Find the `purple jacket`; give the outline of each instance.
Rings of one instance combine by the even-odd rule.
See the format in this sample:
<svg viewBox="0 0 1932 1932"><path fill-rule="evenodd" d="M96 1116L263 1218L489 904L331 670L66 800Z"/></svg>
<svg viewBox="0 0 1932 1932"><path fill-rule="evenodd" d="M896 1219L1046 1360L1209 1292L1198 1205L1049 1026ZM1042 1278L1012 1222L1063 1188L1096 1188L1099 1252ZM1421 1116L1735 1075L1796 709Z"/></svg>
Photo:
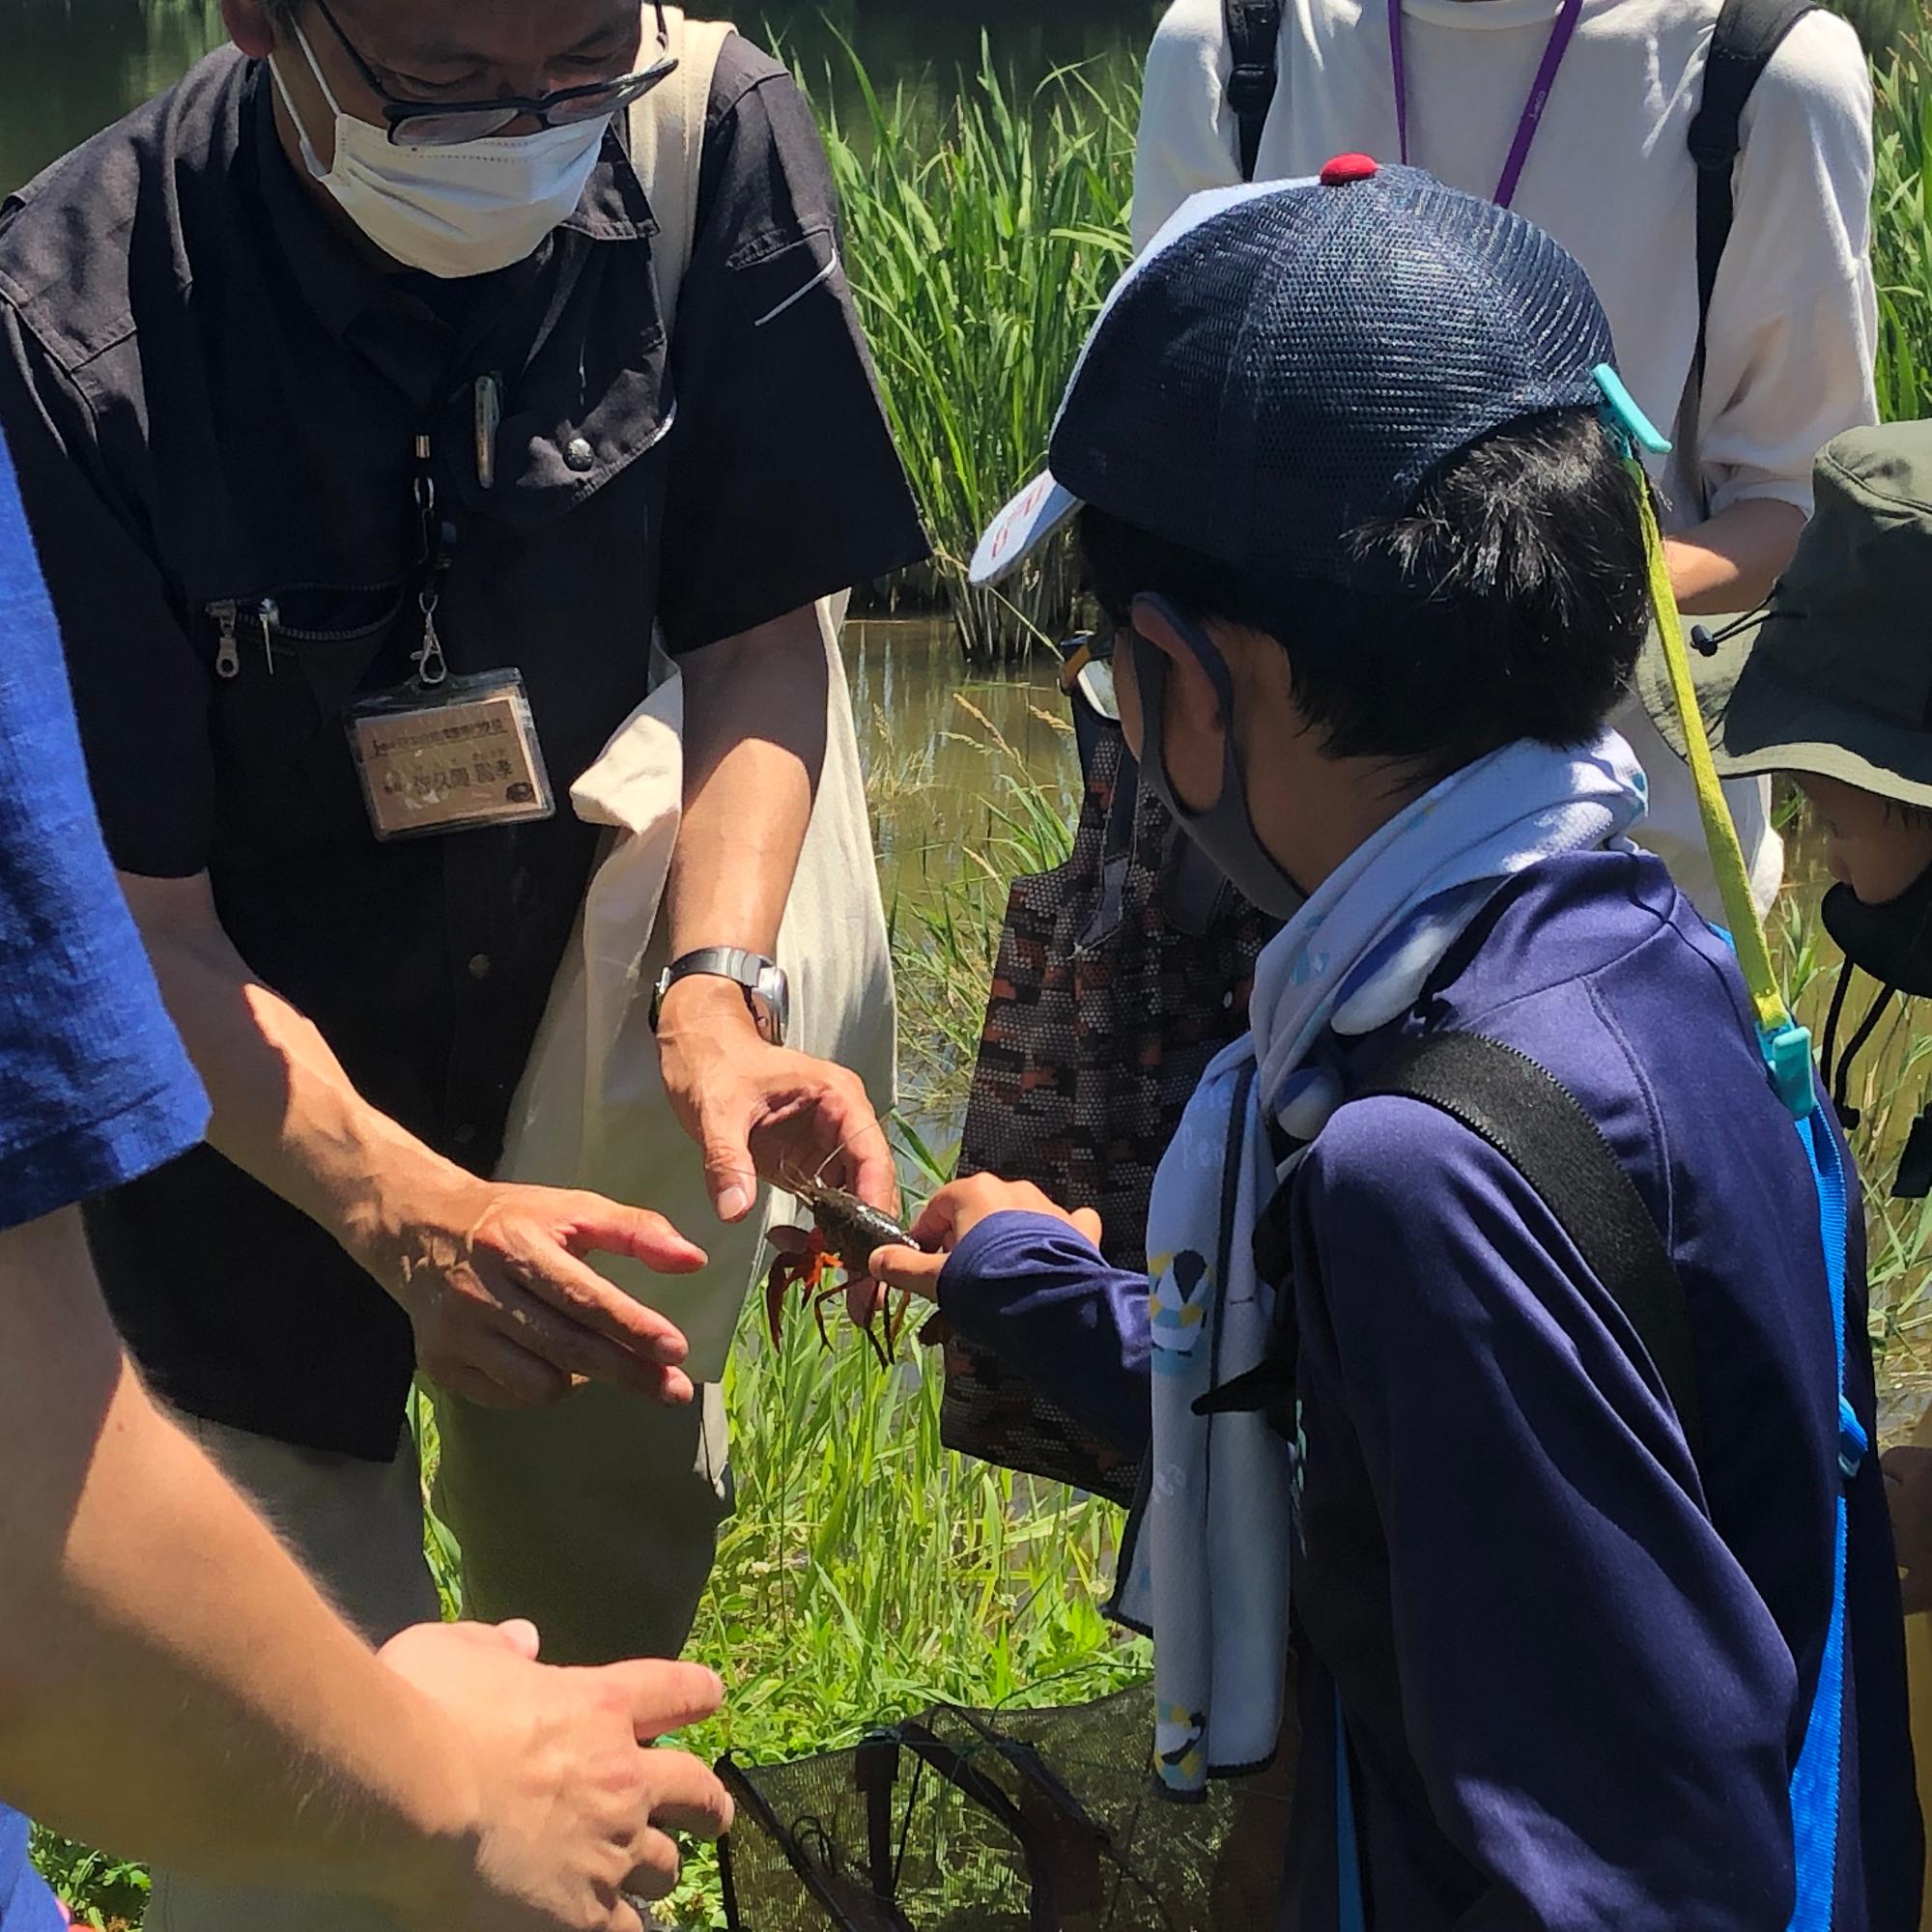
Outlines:
<svg viewBox="0 0 1932 1932"><path fill-rule="evenodd" d="M1700 1467L1608 1295L1516 1169L1443 1112L1401 1097L1351 1102L1331 1122L1297 1178L1297 1377L1306 1447L1294 1591L1302 1748L1281 1924L1321 1929L1336 1924L1333 1709L1337 1683L1348 1717L1372 1925L1386 1931L1786 1932L1794 1884L1788 1787L1817 1680L1831 1605L1838 1456L1834 1347L1813 1186L1798 1136L1763 1074L1734 957L1649 857L1590 853L1544 864L1505 890L1443 963L1413 1011L1378 1035L1319 1049L1356 1090L1403 1037L1445 1028L1478 1031L1534 1057L1584 1102L1665 1233L1689 1304L1705 1437ZM1128 1446L1148 1435L1146 1290L1058 1223L1008 1214L978 1227L948 1264L941 1307L963 1334L1008 1352L1066 1407ZM1869 1458L1853 1487L1837 1932L1916 1932L1922 1861L1907 1719L1901 1618L1881 1472ZM1861 1244L1852 1258L1852 1395L1868 1430L1874 1424Z"/></svg>

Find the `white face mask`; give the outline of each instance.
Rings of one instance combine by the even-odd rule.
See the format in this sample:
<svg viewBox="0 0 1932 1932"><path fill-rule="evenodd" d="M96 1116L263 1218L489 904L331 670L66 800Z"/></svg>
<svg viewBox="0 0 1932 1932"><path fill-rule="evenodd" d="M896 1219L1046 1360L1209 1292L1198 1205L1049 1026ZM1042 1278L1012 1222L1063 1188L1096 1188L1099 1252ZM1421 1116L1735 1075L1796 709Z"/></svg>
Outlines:
<svg viewBox="0 0 1932 1932"><path fill-rule="evenodd" d="M392 144L385 131L343 112L300 28L296 38L335 118L334 164L325 170L279 71L270 61L277 89L299 133L306 166L369 240L399 264L447 280L495 272L528 258L554 230L576 212L598 159L609 119L567 125L514 138L496 137L454 146L412 149Z"/></svg>

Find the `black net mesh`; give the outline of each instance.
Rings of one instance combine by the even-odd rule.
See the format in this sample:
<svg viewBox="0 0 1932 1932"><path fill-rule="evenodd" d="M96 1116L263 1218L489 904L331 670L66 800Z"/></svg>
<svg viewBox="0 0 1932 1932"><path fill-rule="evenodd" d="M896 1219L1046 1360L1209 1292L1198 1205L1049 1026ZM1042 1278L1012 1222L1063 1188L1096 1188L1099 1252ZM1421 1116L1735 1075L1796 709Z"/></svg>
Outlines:
<svg viewBox="0 0 1932 1932"><path fill-rule="evenodd" d="M739 1819L724 1847L725 1896L732 1932L1259 1932L1274 1924L1292 1793L1291 1749L1276 1772L1212 1786L1204 1802L1182 1805L1157 1794L1152 1772L1153 1700L1150 1686L1084 1706L1027 1713L987 1713L939 1707L849 1749L778 1767L752 1768L727 1758L721 1768L739 1804Z"/></svg>

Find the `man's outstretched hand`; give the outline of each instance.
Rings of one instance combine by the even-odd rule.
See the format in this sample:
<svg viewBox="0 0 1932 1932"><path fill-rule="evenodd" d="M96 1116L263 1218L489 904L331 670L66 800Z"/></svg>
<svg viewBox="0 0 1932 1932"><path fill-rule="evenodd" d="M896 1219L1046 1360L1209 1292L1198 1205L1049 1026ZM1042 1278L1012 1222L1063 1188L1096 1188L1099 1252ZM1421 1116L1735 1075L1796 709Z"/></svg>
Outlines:
<svg viewBox="0 0 1932 1932"><path fill-rule="evenodd" d="M675 1325L596 1273L582 1258L597 1252L629 1257L663 1274L690 1274L705 1265L705 1255L660 1216L584 1193L465 1178L426 1187L386 1216L387 1231L372 1238L357 1256L409 1315L414 1329L418 1365L431 1381L476 1402L497 1407L538 1406L561 1400L582 1381L607 1382L652 1400L676 1405L692 1400L693 1386L681 1367L689 1349Z"/></svg>

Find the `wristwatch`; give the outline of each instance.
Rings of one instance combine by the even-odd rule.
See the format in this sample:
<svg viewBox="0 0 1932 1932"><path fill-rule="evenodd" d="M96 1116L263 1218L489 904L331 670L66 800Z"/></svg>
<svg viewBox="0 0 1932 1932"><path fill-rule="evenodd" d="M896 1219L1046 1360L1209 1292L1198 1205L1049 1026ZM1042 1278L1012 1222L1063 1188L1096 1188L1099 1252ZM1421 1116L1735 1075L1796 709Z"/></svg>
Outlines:
<svg viewBox="0 0 1932 1932"><path fill-rule="evenodd" d="M672 986L684 979L699 976L720 977L740 986L761 1037L770 1044L783 1046L789 1030L790 997L788 978L782 969L767 957L738 949L717 948L696 951L674 961L661 976L654 992L650 1015L651 1030L657 1031L665 998Z"/></svg>

